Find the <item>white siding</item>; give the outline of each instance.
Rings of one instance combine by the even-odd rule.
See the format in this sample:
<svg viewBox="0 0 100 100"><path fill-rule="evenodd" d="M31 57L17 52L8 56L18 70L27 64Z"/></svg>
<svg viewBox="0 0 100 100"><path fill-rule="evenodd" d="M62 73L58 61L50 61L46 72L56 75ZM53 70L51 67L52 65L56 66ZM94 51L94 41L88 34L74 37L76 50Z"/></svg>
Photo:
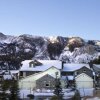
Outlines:
<svg viewBox="0 0 100 100"><path fill-rule="evenodd" d="M26 77L26 72L23 72L23 77Z"/></svg>
<svg viewBox="0 0 100 100"><path fill-rule="evenodd" d="M93 88L93 79L87 75L83 73L79 75L75 78L76 83L76 87L79 88Z"/></svg>
<svg viewBox="0 0 100 100"><path fill-rule="evenodd" d="M32 89L36 87L36 80L37 80L47 74L52 75L50 76L56 77L55 73L58 72L58 76L60 79L60 70L56 69L55 67L51 67L51 68L43 72L37 73L33 75L31 75L27 77L20 80L19 81L19 88L30 89L31 88Z"/></svg>

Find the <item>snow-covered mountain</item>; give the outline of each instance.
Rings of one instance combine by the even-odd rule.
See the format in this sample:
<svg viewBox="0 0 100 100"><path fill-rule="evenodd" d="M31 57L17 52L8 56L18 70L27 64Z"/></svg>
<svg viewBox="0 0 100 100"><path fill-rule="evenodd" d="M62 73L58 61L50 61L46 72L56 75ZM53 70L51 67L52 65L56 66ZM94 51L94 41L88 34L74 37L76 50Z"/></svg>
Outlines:
<svg viewBox="0 0 100 100"><path fill-rule="evenodd" d="M67 61L69 63L87 63L91 60L98 58L100 55L100 41L98 40L86 40L79 37L63 37L59 36L53 37L44 37L38 36L26 35L26 34L18 36L11 36L5 35L2 33L0 33L0 56L4 58L5 56L10 57L13 55L13 57L20 58L22 58L22 60L29 59L57 59Z"/></svg>

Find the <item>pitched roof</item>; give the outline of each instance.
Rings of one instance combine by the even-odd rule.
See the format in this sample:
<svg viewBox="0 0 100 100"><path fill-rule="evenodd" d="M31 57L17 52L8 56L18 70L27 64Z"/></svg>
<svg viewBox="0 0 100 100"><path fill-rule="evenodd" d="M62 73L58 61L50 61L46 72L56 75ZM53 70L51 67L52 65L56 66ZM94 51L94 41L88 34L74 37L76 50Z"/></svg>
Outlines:
<svg viewBox="0 0 100 100"><path fill-rule="evenodd" d="M45 78L46 80L46 76L47 77L55 79L54 77L48 74L47 74L43 76L38 79L38 80L42 80L40 79Z"/></svg>
<svg viewBox="0 0 100 100"><path fill-rule="evenodd" d="M57 69L57 70L55 70L54 74L53 72L52 74L49 70L49 73L48 70L52 69L52 67L49 68L47 70L36 73L25 77L20 79L19 81L24 81L22 80L34 77L36 78L32 78L35 80L36 80L47 74L48 74L53 77L56 78L56 75L55 74L57 71L58 70L59 71L60 70L55 67L53 67L55 69ZM32 81L34 80L30 80ZM59 75L59 77L60 77L60 76Z"/></svg>
<svg viewBox="0 0 100 100"><path fill-rule="evenodd" d="M93 64L93 69L98 72L99 71L100 73L100 63L99 65L95 64Z"/></svg>
<svg viewBox="0 0 100 100"><path fill-rule="evenodd" d="M75 79L80 77L84 75L88 77L92 80L94 79L88 75L84 73L82 73L78 75L75 77Z"/></svg>
<svg viewBox="0 0 100 100"><path fill-rule="evenodd" d="M86 66L89 70L90 68L89 64L64 64L62 71L65 71L70 72L75 71L85 66L85 68Z"/></svg>
<svg viewBox="0 0 100 100"><path fill-rule="evenodd" d="M39 62L43 64L39 66L31 67L29 66L30 62L35 61L33 60L26 60L22 62L22 68L21 66L20 71L44 71L48 69L53 66L58 69L61 69L61 64L62 62L58 60L36 60Z"/></svg>

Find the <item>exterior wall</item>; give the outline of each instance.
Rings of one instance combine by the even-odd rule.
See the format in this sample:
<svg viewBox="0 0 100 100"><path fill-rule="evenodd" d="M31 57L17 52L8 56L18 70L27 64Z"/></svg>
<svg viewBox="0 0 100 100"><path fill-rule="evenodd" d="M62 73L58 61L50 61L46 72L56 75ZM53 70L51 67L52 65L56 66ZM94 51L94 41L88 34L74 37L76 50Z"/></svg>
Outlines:
<svg viewBox="0 0 100 100"><path fill-rule="evenodd" d="M47 74L47 75L44 76L37 80L36 81L36 88L43 89L41 88L50 89L54 88L55 82L55 78L54 78L51 76ZM48 85L48 86L47 87L47 85Z"/></svg>
<svg viewBox="0 0 100 100"><path fill-rule="evenodd" d="M22 76L20 73L20 77L24 77L37 73L39 73L39 71L21 71L19 72L24 74Z"/></svg>
<svg viewBox="0 0 100 100"><path fill-rule="evenodd" d="M80 75L79 75L75 78L76 84L76 88L93 88L93 79L87 75L83 73Z"/></svg>
<svg viewBox="0 0 100 100"><path fill-rule="evenodd" d="M33 75L31 74L39 73L39 71L33 71L35 72L31 71L27 71L26 74L26 76Z"/></svg>
<svg viewBox="0 0 100 100"><path fill-rule="evenodd" d="M26 77L26 72L23 72L23 77Z"/></svg>
<svg viewBox="0 0 100 100"><path fill-rule="evenodd" d="M65 71L61 72L62 77L63 76L72 75L74 74L74 72L70 72Z"/></svg>
<svg viewBox="0 0 100 100"><path fill-rule="evenodd" d="M36 80L37 80L42 77L46 75L47 74L48 74L54 77L55 78L56 77L55 73L58 72L58 78L60 78L60 70L56 69L55 67L51 67L51 68L43 72L40 72L33 75L31 75L19 80L19 88L28 89L32 88L31 89L37 88L36 87Z"/></svg>
<svg viewBox="0 0 100 100"><path fill-rule="evenodd" d="M86 74L85 75L80 77L77 79L76 80L76 87L79 88L84 88L82 87L87 88L91 88L92 87L93 89L93 81L92 76L93 78L93 72L91 70L84 66L85 67L83 67L80 69L73 72L69 72L65 71L61 72L61 75L64 76L72 75L77 77L78 76L82 75L80 74L84 75L82 73ZM62 86L64 87L64 82L62 82ZM71 83L68 84L71 85L72 81ZM80 80L79 81L79 79L80 79Z"/></svg>
<svg viewBox="0 0 100 100"><path fill-rule="evenodd" d="M78 76L79 74L84 73L90 76L91 77L93 77L92 71L86 67L85 66L80 69L75 71L70 72L72 71L69 72L67 71L62 71L61 74L63 76L71 75L75 75L76 72Z"/></svg>
<svg viewBox="0 0 100 100"><path fill-rule="evenodd" d="M22 89L35 89L36 85L36 82L31 80L32 81L28 81L24 80L26 81L20 81L19 84L19 88Z"/></svg>

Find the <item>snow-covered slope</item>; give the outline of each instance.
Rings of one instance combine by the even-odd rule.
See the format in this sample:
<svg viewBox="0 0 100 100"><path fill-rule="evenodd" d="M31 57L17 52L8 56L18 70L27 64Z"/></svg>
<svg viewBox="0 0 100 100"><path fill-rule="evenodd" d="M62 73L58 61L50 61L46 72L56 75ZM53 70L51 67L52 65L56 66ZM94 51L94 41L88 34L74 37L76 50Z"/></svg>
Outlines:
<svg viewBox="0 0 100 100"><path fill-rule="evenodd" d="M2 33L0 33L0 55L16 55L16 57L23 57L23 59L46 59L44 60L54 59L67 61L69 63L88 63L89 61L99 57L100 55L100 41L98 40L85 40L79 37L63 37L59 36L53 37L54 36L48 37L34 36L26 34L18 36L11 36L5 35Z"/></svg>

